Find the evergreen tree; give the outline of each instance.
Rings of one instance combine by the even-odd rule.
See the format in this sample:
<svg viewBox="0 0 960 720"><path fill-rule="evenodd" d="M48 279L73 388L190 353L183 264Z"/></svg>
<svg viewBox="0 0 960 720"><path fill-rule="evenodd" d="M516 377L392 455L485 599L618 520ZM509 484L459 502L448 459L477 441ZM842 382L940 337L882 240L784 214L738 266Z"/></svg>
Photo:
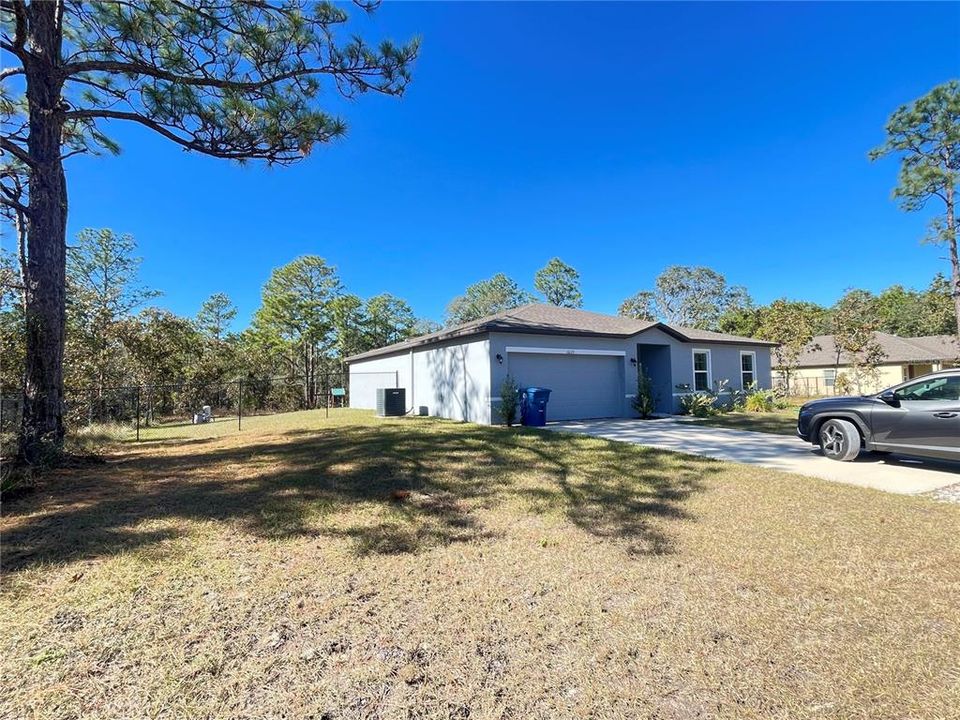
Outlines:
<svg viewBox="0 0 960 720"><path fill-rule="evenodd" d="M26 337L24 408L19 454L26 461L38 460L45 442L60 447L63 439L63 364L66 291L67 158L78 153L117 152L117 145L104 134L102 122L130 122L152 131L188 151L236 161L259 160L281 165L296 162L309 154L312 147L344 136L345 123L318 107L323 80L348 99L369 91L398 96L406 89L418 42L398 46L385 41L373 47L356 35L340 44L335 32L348 21L346 10L329 2L237 0L114 2L10 0L0 3L0 44L7 58L0 79L21 78L22 97L11 84L0 91L0 146L6 163L0 168L0 207L16 229L22 268ZM376 8L376 0L357 0L366 12Z"/></svg>
<svg viewBox="0 0 960 720"><path fill-rule="evenodd" d="M415 315L407 302L388 293L383 293L367 300L364 306L365 344L368 348L377 348L403 341L412 336L416 322Z"/></svg>
<svg viewBox="0 0 960 720"><path fill-rule="evenodd" d="M22 377L25 353L25 340L22 302L19 290L20 280L16 258L10 253L0 249L0 359L0 397L11 394L20 388Z"/></svg>
<svg viewBox="0 0 960 720"><path fill-rule="evenodd" d="M299 258L273 271L262 291L262 304L253 319L256 342L267 351L284 358L290 377L302 381L304 406L312 407L316 398L319 376L324 370L325 361L335 346L334 330L333 301L342 294L342 287L335 269L318 256L308 255Z"/></svg>
<svg viewBox="0 0 960 720"><path fill-rule="evenodd" d="M69 303L68 344L72 384L95 387L98 397L107 385L128 383L120 324L128 319L136 309L160 295L157 291L140 286L138 277L141 259L135 255L136 243L132 235L116 233L109 229L85 229L80 232L68 255Z"/></svg>
<svg viewBox="0 0 960 720"><path fill-rule="evenodd" d="M333 348L338 364L338 368L341 372L345 370L344 359L353 354L369 349L365 340L365 328L364 305L362 301L358 296L351 294L343 294L331 300L329 310L331 321L331 332L334 339Z"/></svg>
<svg viewBox="0 0 960 720"><path fill-rule="evenodd" d="M515 308L532 301L533 297L513 280L501 272L487 280L483 280L469 286L463 295L456 298L447 306L447 325L457 325Z"/></svg>
<svg viewBox="0 0 960 720"><path fill-rule="evenodd" d="M656 313L654 295L651 291L639 291L622 302L618 308L618 314L622 316L640 320L652 321L656 321Z"/></svg>
<svg viewBox="0 0 960 720"><path fill-rule="evenodd" d="M955 330L960 338L960 257L958 253L956 189L960 178L960 81L952 80L934 88L926 95L896 110L886 125L887 140L869 154L872 160L893 154L900 158L899 183L892 193L906 212L922 211L934 200L941 212L932 219L927 241L946 246L951 266L950 293L953 299Z"/></svg>
<svg viewBox="0 0 960 720"><path fill-rule="evenodd" d="M547 303L561 307L578 308L582 307L582 298L579 273L572 267L555 257L536 273L534 279L534 288L543 295Z"/></svg>
<svg viewBox="0 0 960 720"><path fill-rule="evenodd" d="M215 293L203 302L196 318L197 326L206 337L216 342L223 340L230 325L237 315L237 310L228 296L223 293Z"/></svg>

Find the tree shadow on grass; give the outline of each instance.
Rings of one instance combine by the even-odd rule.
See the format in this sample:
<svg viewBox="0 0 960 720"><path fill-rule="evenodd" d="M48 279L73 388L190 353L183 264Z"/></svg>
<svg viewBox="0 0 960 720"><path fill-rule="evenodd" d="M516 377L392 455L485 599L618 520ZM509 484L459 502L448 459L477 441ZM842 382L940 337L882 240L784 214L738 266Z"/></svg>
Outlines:
<svg viewBox="0 0 960 720"><path fill-rule="evenodd" d="M41 491L5 509L4 565L7 571L27 568L36 564L107 556L176 538L182 531L176 520L221 522L257 537L337 536L350 539L357 554L416 552L432 546L496 537L480 520L481 511L512 505L514 512L558 515L595 536L626 541L629 552L659 554L673 552L666 522L688 519L682 503L701 488L703 476L720 470L718 462L579 436L515 429L494 428L430 420L420 420L291 432L241 445L227 445L232 439L183 444L122 456L99 467L63 471Z"/></svg>

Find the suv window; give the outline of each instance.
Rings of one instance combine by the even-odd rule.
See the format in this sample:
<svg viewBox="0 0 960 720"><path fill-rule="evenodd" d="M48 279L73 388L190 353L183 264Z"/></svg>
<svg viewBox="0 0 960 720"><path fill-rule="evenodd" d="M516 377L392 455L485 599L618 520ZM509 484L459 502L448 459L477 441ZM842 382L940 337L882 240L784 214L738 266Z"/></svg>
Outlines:
<svg viewBox="0 0 960 720"><path fill-rule="evenodd" d="M896 393L898 399L902 401L921 401L944 400L953 401L960 400L960 376L935 377L899 388Z"/></svg>

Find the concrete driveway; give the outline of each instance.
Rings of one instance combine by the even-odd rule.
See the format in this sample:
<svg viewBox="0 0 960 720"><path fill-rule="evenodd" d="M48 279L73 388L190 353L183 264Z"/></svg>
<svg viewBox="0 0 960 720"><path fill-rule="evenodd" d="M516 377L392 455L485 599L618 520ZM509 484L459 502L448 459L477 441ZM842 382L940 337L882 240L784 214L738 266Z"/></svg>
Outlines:
<svg viewBox="0 0 960 720"><path fill-rule="evenodd" d="M709 427L687 421L664 418L656 420L612 419L606 420L568 421L548 424L548 430L583 434L668 450L767 467L778 470L897 493L916 494L937 490L960 482L960 464L909 459L896 456L882 456L864 453L854 462L836 462L823 457L818 449L792 437L764 433Z"/></svg>

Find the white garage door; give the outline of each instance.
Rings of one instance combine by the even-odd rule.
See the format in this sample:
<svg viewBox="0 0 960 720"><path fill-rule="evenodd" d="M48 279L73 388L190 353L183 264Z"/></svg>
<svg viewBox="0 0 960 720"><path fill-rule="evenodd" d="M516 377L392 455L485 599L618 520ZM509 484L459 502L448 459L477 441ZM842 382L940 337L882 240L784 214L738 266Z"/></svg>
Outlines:
<svg viewBox="0 0 960 720"><path fill-rule="evenodd" d="M547 420L560 420L615 417L623 416L624 393L622 385L623 356L615 356L517 353L510 352L508 370L521 387L534 386L550 388L552 392L547 408Z"/></svg>

